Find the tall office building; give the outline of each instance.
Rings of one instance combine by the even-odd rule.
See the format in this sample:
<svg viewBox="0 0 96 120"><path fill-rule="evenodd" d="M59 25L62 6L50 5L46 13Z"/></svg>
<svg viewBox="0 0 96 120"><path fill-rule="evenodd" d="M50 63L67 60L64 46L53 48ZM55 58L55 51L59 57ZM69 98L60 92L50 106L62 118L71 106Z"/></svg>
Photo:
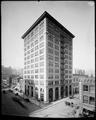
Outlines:
<svg viewBox="0 0 96 120"><path fill-rule="evenodd" d="M64 97L66 97L72 94L72 40L74 37L75 36L71 33L56 20L50 15L45 11L29 29L24 33L22 37L24 40L24 70L25 90L25 94L29 97L34 97L37 99L39 99L45 102L49 102L60 99Z"/></svg>

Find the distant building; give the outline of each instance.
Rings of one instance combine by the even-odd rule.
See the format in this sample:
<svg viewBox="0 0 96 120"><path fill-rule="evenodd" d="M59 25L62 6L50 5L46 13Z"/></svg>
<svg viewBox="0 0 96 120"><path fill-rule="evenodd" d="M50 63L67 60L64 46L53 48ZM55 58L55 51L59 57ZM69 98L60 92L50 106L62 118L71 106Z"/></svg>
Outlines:
<svg viewBox="0 0 96 120"><path fill-rule="evenodd" d="M25 81L22 79L21 78L19 82L20 86L20 89L24 94L25 90Z"/></svg>
<svg viewBox="0 0 96 120"><path fill-rule="evenodd" d="M29 97L34 97L38 99L41 99L45 102L50 102L65 97L72 95L72 53L73 48L72 44L72 40L74 37L74 35L70 32L56 20L50 15L46 12L45 11L32 26L26 31L22 37L24 40L24 70L25 90L25 94Z"/></svg>
<svg viewBox="0 0 96 120"><path fill-rule="evenodd" d="M1 86L3 88L9 87L9 80L7 79L2 79Z"/></svg>

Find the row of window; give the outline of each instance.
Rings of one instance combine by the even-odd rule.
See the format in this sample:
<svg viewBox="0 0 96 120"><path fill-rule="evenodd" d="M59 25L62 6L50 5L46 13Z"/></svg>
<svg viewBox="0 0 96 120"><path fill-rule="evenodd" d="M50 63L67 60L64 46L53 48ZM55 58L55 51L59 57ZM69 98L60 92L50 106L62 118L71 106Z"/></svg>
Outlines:
<svg viewBox="0 0 96 120"><path fill-rule="evenodd" d="M26 65L26 66L24 66L24 69L34 68L34 65L33 64L32 65ZM44 66L44 61L41 62L39 63L40 66ZM35 67L38 67L38 64L36 63ZM34 62L33 62L34 63Z"/></svg>
<svg viewBox="0 0 96 120"><path fill-rule="evenodd" d="M40 29L43 29L44 27L44 21L43 21L37 26L25 37L24 42L27 42L30 38L42 30Z"/></svg>
<svg viewBox="0 0 96 120"><path fill-rule="evenodd" d="M89 97L85 95L83 97L83 103L92 104L90 105L95 105L95 97L90 97L92 96Z"/></svg>
<svg viewBox="0 0 96 120"><path fill-rule="evenodd" d="M48 79L53 79L53 74L49 74L48 77ZM55 75L55 79L59 79L59 75Z"/></svg>
<svg viewBox="0 0 96 120"><path fill-rule="evenodd" d="M90 93L95 93L95 86L93 85L88 85L90 86L86 85L83 85L83 91L86 91Z"/></svg>
<svg viewBox="0 0 96 120"><path fill-rule="evenodd" d="M41 42L44 40L44 36L42 35L39 40L38 42L38 40L37 38L34 42L33 40L32 43L27 45L24 49L24 51L26 51L30 49L39 43L40 41ZM40 44L39 47L43 46L41 44L41 43ZM43 42L42 44L44 44Z"/></svg>
<svg viewBox="0 0 96 120"><path fill-rule="evenodd" d="M28 75L24 75L24 78L34 79L35 78L36 79L41 78L39 79L44 79L44 75L39 75L41 76L37 75L30 75L32 76Z"/></svg>

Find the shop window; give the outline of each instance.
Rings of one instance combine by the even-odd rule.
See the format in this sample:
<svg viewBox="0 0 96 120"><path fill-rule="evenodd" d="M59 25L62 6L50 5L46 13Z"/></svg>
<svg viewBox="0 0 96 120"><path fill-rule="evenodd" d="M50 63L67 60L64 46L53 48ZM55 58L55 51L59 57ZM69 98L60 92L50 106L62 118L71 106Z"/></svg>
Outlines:
<svg viewBox="0 0 96 120"><path fill-rule="evenodd" d="M88 103L88 96L84 95L83 98L83 103Z"/></svg>

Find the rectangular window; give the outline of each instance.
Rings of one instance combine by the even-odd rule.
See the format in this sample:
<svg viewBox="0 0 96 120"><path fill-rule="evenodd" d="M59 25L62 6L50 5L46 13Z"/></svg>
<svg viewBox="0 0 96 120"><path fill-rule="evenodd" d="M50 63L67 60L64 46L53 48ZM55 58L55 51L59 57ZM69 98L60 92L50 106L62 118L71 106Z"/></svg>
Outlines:
<svg viewBox="0 0 96 120"><path fill-rule="evenodd" d="M65 70L65 74L68 74L68 70Z"/></svg>
<svg viewBox="0 0 96 120"><path fill-rule="evenodd" d="M51 60L53 60L53 56L52 55L48 55L48 59Z"/></svg>
<svg viewBox="0 0 96 120"><path fill-rule="evenodd" d="M59 63L55 63L55 67L59 67Z"/></svg>
<svg viewBox="0 0 96 120"><path fill-rule="evenodd" d="M72 46L69 46L69 50L73 51L72 50Z"/></svg>
<svg viewBox="0 0 96 120"><path fill-rule="evenodd" d="M35 73L38 73L39 72L38 69L35 69Z"/></svg>
<svg viewBox="0 0 96 120"><path fill-rule="evenodd" d="M38 67L38 63L37 64L36 62L35 67Z"/></svg>
<svg viewBox="0 0 96 120"><path fill-rule="evenodd" d="M59 69L55 69L55 73L59 73Z"/></svg>
<svg viewBox="0 0 96 120"><path fill-rule="evenodd" d="M53 85L53 81L48 81L48 85Z"/></svg>
<svg viewBox="0 0 96 120"><path fill-rule="evenodd" d="M38 51L36 51L35 54L35 56L38 56Z"/></svg>
<svg viewBox="0 0 96 120"><path fill-rule="evenodd" d="M34 59L31 59L31 63L35 62L34 61Z"/></svg>
<svg viewBox="0 0 96 120"><path fill-rule="evenodd" d="M27 56L27 59L30 59L30 56Z"/></svg>
<svg viewBox="0 0 96 120"><path fill-rule="evenodd" d="M59 57L55 57L55 61L59 61Z"/></svg>
<svg viewBox="0 0 96 120"><path fill-rule="evenodd" d="M39 26L39 29L42 29L44 26L44 21L42 21Z"/></svg>
<svg viewBox="0 0 96 120"><path fill-rule="evenodd" d="M40 75L40 79L44 79L44 75Z"/></svg>
<svg viewBox="0 0 96 120"><path fill-rule="evenodd" d="M40 47L44 47L44 42L43 42L41 43L40 43L39 47L42 48Z"/></svg>
<svg viewBox="0 0 96 120"><path fill-rule="evenodd" d="M69 74L69 78L72 78L71 74L70 76Z"/></svg>
<svg viewBox="0 0 96 120"><path fill-rule="evenodd" d="M48 53L54 54L53 53L53 49L48 48Z"/></svg>
<svg viewBox="0 0 96 120"><path fill-rule="evenodd" d="M27 50L30 49L30 46L27 46Z"/></svg>
<svg viewBox="0 0 96 120"><path fill-rule="evenodd" d="M38 57L35 57L35 62L39 61L38 60Z"/></svg>
<svg viewBox="0 0 96 120"><path fill-rule="evenodd" d="M53 43L49 42L48 41L48 46L53 48Z"/></svg>
<svg viewBox="0 0 96 120"><path fill-rule="evenodd" d="M34 52L34 48L33 49L32 47L31 52Z"/></svg>
<svg viewBox="0 0 96 120"><path fill-rule="evenodd" d="M53 79L53 75L49 74L48 79Z"/></svg>
<svg viewBox="0 0 96 120"><path fill-rule="evenodd" d="M68 75L65 75L65 78L68 78Z"/></svg>
<svg viewBox="0 0 96 120"><path fill-rule="evenodd" d="M31 70L32 75L34 72L34 70Z"/></svg>
<svg viewBox="0 0 96 120"><path fill-rule="evenodd" d="M36 26L35 30L35 34L38 33L38 26Z"/></svg>
<svg viewBox="0 0 96 120"><path fill-rule="evenodd" d="M38 75L35 75L35 78L38 79Z"/></svg>
<svg viewBox="0 0 96 120"><path fill-rule="evenodd" d="M38 40L35 40L35 45L38 44Z"/></svg>
<svg viewBox="0 0 96 120"><path fill-rule="evenodd" d="M68 44L64 44L64 48L68 49Z"/></svg>
<svg viewBox="0 0 96 120"><path fill-rule="evenodd" d="M72 61L69 61L69 65L72 65Z"/></svg>
<svg viewBox="0 0 96 120"><path fill-rule="evenodd" d="M40 42L44 40L43 34L40 38Z"/></svg>
<svg viewBox="0 0 96 120"><path fill-rule="evenodd" d="M68 69L68 65L65 65L64 68L67 69Z"/></svg>
<svg viewBox="0 0 96 120"><path fill-rule="evenodd" d="M69 56L69 60L72 60L72 58L73 57Z"/></svg>
<svg viewBox="0 0 96 120"><path fill-rule="evenodd" d="M40 68L40 73L43 73L44 72L44 68Z"/></svg>
<svg viewBox="0 0 96 120"><path fill-rule="evenodd" d="M33 35L33 30L31 33L31 38Z"/></svg>
<svg viewBox="0 0 96 120"><path fill-rule="evenodd" d="M53 36L50 34L48 34L48 40L53 42Z"/></svg>
<svg viewBox="0 0 96 120"><path fill-rule="evenodd" d="M42 55L41 57L40 55L40 60L44 60L44 55Z"/></svg>
<svg viewBox="0 0 96 120"><path fill-rule="evenodd" d="M55 45L55 49L58 50L59 50L59 46Z"/></svg>
<svg viewBox="0 0 96 120"><path fill-rule="evenodd" d="M59 85L59 81L55 81L55 85Z"/></svg>
<svg viewBox="0 0 96 120"><path fill-rule="evenodd" d="M59 79L59 75L55 75L55 79Z"/></svg>
<svg viewBox="0 0 96 120"><path fill-rule="evenodd" d="M69 52L69 55L72 56L72 52Z"/></svg>
<svg viewBox="0 0 96 120"><path fill-rule="evenodd" d="M88 96L84 95L83 98L83 103L88 103Z"/></svg>
<svg viewBox="0 0 96 120"><path fill-rule="evenodd" d="M35 51L38 50L38 44L35 48Z"/></svg>
<svg viewBox="0 0 96 120"><path fill-rule="evenodd" d="M44 30L45 29L41 29L39 32L39 35L43 34Z"/></svg>
<svg viewBox="0 0 96 120"><path fill-rule="evenodd" d="M34 54L31 54L31 58L35 57L34 56Z"/></svg>
<svg viewBox="0 0 96 120"><path fill-rule="evenodd" d="M53 73L53 69L51 68L49 68L49 73Z"/></svg>
<svg viewBox="0 0 96 120"><path fill-rule="evenodd" d="M55 43L58 44L59 44L59 41L56 37L55 39Z"/></svg>
<svg viewBox="0 0 96 120"><path fill-rule="evenodd" d="M55 51L55 55L59 56L59 52L57 51Z"/></svg>
<svg viewBox="0 0 96 120"><path fill-rule="evenodd" d="M38 80L35 80L35 85L38 85Z"/></svg>
<svg viewBox="0 0 96 120"><path fill-rule="evenodd" d="M44 48L42 50L41 48L39 52L41 53L39 54L42 54L44 53Z"/></svg>
<svg viewBox="0 0 96 120"><path fill-rule="evenodd" d="M64 58L67 59L68 59L68 55L64 55Z"/></svg>
<svg viewBox="0 0 96 120"><path fill-rule="evenodd" d="M38 34L39 33L35 34L34 39L38 39Z"/></svg>
<svg viewBox="0 0 96 120"><path fill-rule="evenodd" d="M90 85L89 88L89 92L91 93L95 93L95 86L94 85Z"/></svg>
<svg viewBox="0 0 96 120"><path fill-rule="evenodd" d="M42 80L40 80L40 85L44 85L44 81Z"/></svg>
<svg viewBox="0 0 96 120"><path fill-rule="evenodd" d="M69 69L72 69L72 66L69 66Z"/></svg>
<svg viewBox="0 0 96 120"><path fill-rule="evenodd" d="M89 104L94 105L95 105L95 97L89 97Z"/></svg>
<svg viewBox="0 0 96 120"><path fill-rule="evenodd" d="M44 66L44 62L40 62L40 66Z"/></svg>
<svg viewBox="0 0 96 120"><path fill-rule="evenodd" d="M53 62L49 61L48 65L49 67L53 67Z"/></svg>
<svg viewBox="0 0 96 120"><path fill-rule="evenodd" d="M24 51L26 51L26 48L24 48Z"/></svg>
<svg viewBox="0 0 96 120"><path fill-rule="evenodd" d="M83 85L83 91L88 91L88 85Z"/></svg>
<svg viewBox="0 0 96 120"><path fill-rule="evenodd" d="M69 71L69 74L72 74L72 71Z"/></svg>
<svg viewBox="0 0 96 120"><path fill-rule="evenodd" d="M32 41L31 46L31 48L34 47L34 43Z"/></svg>
<svg viewBox="0 0 96 120"><path fill-rule="evenodd" d="M66 49L64 49L64 53L67 54L68 54L68 50Z"/></svg>

